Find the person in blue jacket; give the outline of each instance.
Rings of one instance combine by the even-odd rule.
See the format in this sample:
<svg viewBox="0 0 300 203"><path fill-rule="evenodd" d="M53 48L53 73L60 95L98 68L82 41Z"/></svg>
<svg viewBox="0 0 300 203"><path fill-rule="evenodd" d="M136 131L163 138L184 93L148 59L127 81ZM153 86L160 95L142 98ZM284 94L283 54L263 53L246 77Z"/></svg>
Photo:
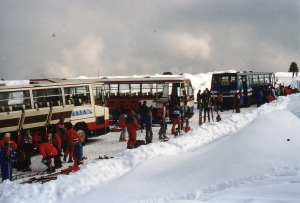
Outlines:
<svg viewBox="0 0 300 203"><path fill-rule="evenodd" d="M263 94L261 89L256 95L257 108L258 107L260 107L263 101Z"/></svg>
<svg viewBox="0 0 300 203"><path fill-rule="evenodd" d="M74 151L73 156L74 164L73 169L75 173L77 171L81 168L78 165L82 164L83 154L83 148L77 137L74 137L72 141L74 145Z"/></svg>
<svg viewBox="0 0 300 203"><path fill-rule="evenodd" d="M5 144L5 145L1 150L0 156L1 164L2 178L2 182L5 180L10 179L8 180L12 181L12 174L13 164L13 160L15 157L15 155L14 150L10 141L6 141Z"/></svg>

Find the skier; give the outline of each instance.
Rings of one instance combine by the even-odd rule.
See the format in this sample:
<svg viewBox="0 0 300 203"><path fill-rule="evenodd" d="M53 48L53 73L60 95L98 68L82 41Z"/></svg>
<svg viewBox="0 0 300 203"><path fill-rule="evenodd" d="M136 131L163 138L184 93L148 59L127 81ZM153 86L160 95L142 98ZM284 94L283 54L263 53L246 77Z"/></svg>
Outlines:
<svg viewBox="0 0 300 203"><path fill-rule="evenodd" d="M62 117L60 117L60 121L56 124L56 129L58 129L60 133L59 133L61 141L61 148L64 153L66 152L65 134L66 129L64 123L65 119L62 115ZM60 153L61 155L61 152Z"/></svg>
<svg viewBox="0 0 300 203"><path fill-rule="evenodd" d="M10 141L12 145L14 150L18 149L17 148L17 145L14 141L10 139L10 133L5 133L4 135L4 139L0 141L0 151L5 145L6 141Z"/></svg>
<svg viewBox="0 0 300 203"><path fill-rule="evenodd" d="M146 144L152 143L153 134L152 129L152 120L153 122L152 112L149 110L147 114L144 119L145 127L146 125L146 134L145 141L146 139Z"/></svg>
<svg viewBox="0 0 300 203"><path fill-rule="evenodd" d="M58 169L56 168L60 168L62 167L62 163L60 158L61 150L61 140L59 135L59 131L57 129L53 128L52 130L53 131L48 134L48 143L52 145L56 148L58 153L57 154L55 158L54 159L55 168Z"/></svg>
<svg viewBox="0 0 300 203"><path fill-rule="evenodd" d="M55 168L52 165L52 158L56 158L54 157L57 156L57 151L55 147L50 144L46 142L47 143L41 143L38 147L40 153L43 157L43 158L41 162L47 166L47 171L48 173L55 172Z"/></svg>
<svg viewBox="0 0 300 203"><path fill-rule="evenodd" d="M81 168L77 165L79 165L83 163L82 161L83 157L83 148L80 142L79 142L77 137L74 137L72 141L74 145L74 154L73 156L74 160L74 164L72 170L73 171L75 172L79 170Z"/></svg>
<svg viewBox="0 0 300 203"><path fill-rule="evenodd" d="M72 163L73 162L72 157L73 159L74 146L72 141L75 136L79 139L80 142L82 142L82 141L80 137L77 133L73 128L71 123L66 123L65 125L66 129L65 140L67 146L66 151L63 159L66 163L66 159L69 155L69 158L68 163Z"/></svg>
<svg viewBox="0 0 300 203"><path fill-rule="evenodd" d="M172 134L175 134L175 127L177 123L178 125L178 129L182 128L181 127L181 114L182 114L181 110L178 105L175 105L174 108L171 109L172 119L173 125L171 130Z"/></svg>
<svg viewBox="0 0 300 203"><path fill-rule="evenodd" d="M141 132L144 128L144 118L146 117L149 110L149 108L147 106L147 101L144 101L142 106L140 107L139 111L141 118L141 124L140 122Z"/></svg>
<svg viewBox="0 0 300 203"><path fill-rule="evenodd" d="M256 94L256 97L257 107L260 107L263 102L263 94L262 90L258 90L260 91Z"/></svg>
<svg viewBox="0 0 300 203"><path fill-rule="evenodd" d="M218 94L217 103L217 108L220 109L221 112L223 112L223 92L221 92Z"/></svg>
<svg viewBox="0 0 300 203"><path fill-rule="evenodd" d="M127 141L125 137L127 132L127 127L125 123L125 120L127 116L122 110L122 112L119 117L119 125L121 129L121 131L119 141L122 142Z"/></svg>
<svg viewBox="0 0 300 203"><path fill-rule="evenodd" d="M210 122L210 113L211 99L210 94L207 88L204 92L203 96L202 97L202 104L204 111L204 122L206 122L206 117L208 117L208 122Z"/></svg>
<svg viewBox="0 0 300 203"><path fill-rule="evenodd" d="M159 132L159 139L162 140L166 140L170 139L166 136L167 125L166 121L166 117L170 116L169 115L169 111L167 109L167 104L169 103L164 103L162 109L161 107L158 111L158 117L162 118L161 119L159 122L160 126L161 126Z"/></svg>
<svg viewBox="0 0 300 203"><path fill-rule="evenodd" d="M134 114L134 110L130 110L129 114L125 120L129 136L129 138L127 144L127 149L133 149L136 143L136 136L137 138L136 130L140 129L139 128L139 125L137 120L135 119Z"/></svg>
<svg viewBox="0 0 300 203"><path fill-rule="evenodd" d="M197 94L197 109L201 108L200 107L201 99L201 90L199 90Z"/></svg>
<svg viewBox="0 0 300 203"><path fill-rule="evenodd" d="M14 150L10 141L6 141L5 146L1 149L0 156L1 169L2 175L2 182L5 180L10 179L8 180L12 181L12 174L13 164L13 160L15 157L15 155Z"/></svg>
<svg viewBox="0 0 300 203"><path fill-rule="evenodd" d="M30 167L31 163L31 157L33 153L32 137L29 130L26 130L21 142L21 146L23 155L23 167L22 171L24 172L27 171L31 171Z"/></svg>
<svg viewBox="0 0 300 203"><path fill-rule="evenodd" d="M236 111L236 113L240 113L240 108L241 100L243 96L242 95L241 90L239 90L239 92L235 94L234 99L234 104Z"/></svg>

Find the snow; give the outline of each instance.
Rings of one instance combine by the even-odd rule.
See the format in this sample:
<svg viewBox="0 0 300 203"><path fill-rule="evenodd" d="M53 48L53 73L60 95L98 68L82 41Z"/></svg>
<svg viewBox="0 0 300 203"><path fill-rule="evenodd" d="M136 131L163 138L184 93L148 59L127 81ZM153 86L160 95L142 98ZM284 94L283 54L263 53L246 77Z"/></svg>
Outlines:
<svg viewBox="0 0 300 203"><path fill-rule="evenodd" d="M119 133L112 133L96 138L90 139L84 147L84 154L89 158L78 172L68 175L62 175L56 180L43 184L19 184L20 181L6 181L0 184L0 202L177 202L299 202L300 178L300 138L298 134L300 123L300 94L277 98L274 102L262 105L259 109L254 106L247 108L242 108L240 115L227 111L221 113L222 121L208 123L198 126L198 110L190 121L191 131L177 138L169 134L170 140L166 142L158 142L158 128L154 126L154 143L128 151L125 142L118 142ZM183 74L192 80L195 90L210 87L210 78L212 73L195 75ZM32 158L32 170L41 171L46 168L40 162L42 157L38 155ZM115 158L105 160L94 160L100 155L106 154ZM144 139L145 133L138 131L138 139ZM64 167L69 166L65 162ZM170 131L170 124L167 131Z"/></svg>

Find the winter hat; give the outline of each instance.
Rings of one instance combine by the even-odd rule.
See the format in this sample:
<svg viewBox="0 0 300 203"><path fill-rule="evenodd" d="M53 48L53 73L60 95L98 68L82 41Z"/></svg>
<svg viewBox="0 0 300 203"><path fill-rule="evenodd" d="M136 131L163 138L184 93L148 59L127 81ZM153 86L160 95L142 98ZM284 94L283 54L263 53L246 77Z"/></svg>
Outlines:
<svg viewBox="0 0 300 203"><path fill-rule="evenodd" d="M4 136L4 138L10 138L10 133L5 133Z"/></svg>
<svg viewBox="0 0 300 203"><path fill-rule="evenodd" d="M74 137L72 141L74 145L75 144L78 142L78 138L76 137Z"/></svg>
<svg viewBox="0 0 300 203"><path fill-rule="evenodd" d="M132 115L136 114L134 112L134 110L130 110L130 114Z"/></svg>

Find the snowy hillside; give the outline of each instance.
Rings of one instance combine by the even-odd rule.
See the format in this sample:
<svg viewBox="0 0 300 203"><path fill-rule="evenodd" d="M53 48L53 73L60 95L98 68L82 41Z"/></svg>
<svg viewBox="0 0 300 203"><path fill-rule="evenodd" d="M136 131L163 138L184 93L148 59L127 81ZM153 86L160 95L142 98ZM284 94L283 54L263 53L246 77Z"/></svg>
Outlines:
<svg viewBox="0 0 300 203"><path fill-rule="evenodd" d="M272 103L264 104L259 109L255 106L241 109L241 114L233 114L231 110L221 113L222 121L208 123L198 126L198 110L195 111L195 115L190 121L191 131L177 138L169 134L170 140L166 142L158 142L158 128L154 128L154 143L131 150L126 149L126 143L118 141L119 133L110 133L104 136L92 139L84 147L84 154L89 158L79 171L68 176L62 175L56 180L43 184L19 184L20 181L6 181L0 184L0 202L7 202L137 202L254 202L300 202L300 139L299 135L300 117L300 95L291 95L287 97L280 97ZM196 90L210 85L211 74L188 75L184 76L191 78ZM32 169L36 171L44 170L45 166L40 163L42 157L38 155L32 158ZM113 159L105 160L93 160L98 156L104 154L115 157ZM144 139L145 133L138 132L138 139ZM65 162L64 167L69 166ZM170 124L167 131L170 131Z"/></svg>

